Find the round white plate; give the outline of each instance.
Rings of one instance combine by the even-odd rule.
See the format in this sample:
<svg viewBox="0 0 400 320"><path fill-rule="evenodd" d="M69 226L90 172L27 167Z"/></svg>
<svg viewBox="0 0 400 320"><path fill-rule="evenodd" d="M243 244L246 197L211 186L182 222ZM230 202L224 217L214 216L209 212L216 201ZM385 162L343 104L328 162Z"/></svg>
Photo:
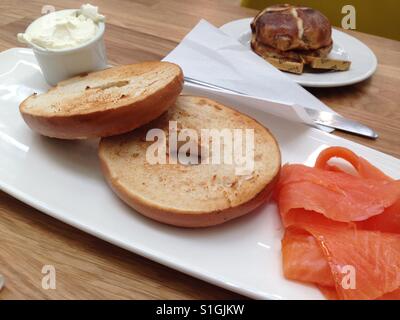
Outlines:
<svg viewBox="0 0 400 320"><path fill-rule="evenodd" d="M304 73L300 75L286 73L290 78L301 85L308 87L335 87L348 85L363 81L369 77L375 72L377 65L377 60L375 54L365 44L353 37L340 31L333 29L332 36L334 44L329 57L336 59L349 60L353 63L348 71L337 72L311 73ZM253 18L246 18L244 19L236 20L228 23L220 27L223 32L238 40L250 49L250 42L251 36L250 23Z"/></svg>

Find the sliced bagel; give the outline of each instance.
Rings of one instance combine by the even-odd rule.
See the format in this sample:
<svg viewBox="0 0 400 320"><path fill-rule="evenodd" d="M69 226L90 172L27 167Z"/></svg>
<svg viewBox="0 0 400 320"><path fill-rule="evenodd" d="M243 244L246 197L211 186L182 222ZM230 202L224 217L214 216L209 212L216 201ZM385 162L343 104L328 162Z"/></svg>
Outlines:
<svg viewBox="0 0 400 320"><path fill-rule="evenodd" d="M250 212L267 200L278 178L281 164L280 152L277 142L269 131L256 121L245 115L209 99L189 96L180 96L174 106L159 118L145 126L127 134L102 139L99 148L99 156L103 172L110 186L122 200L145 216L167 224L184 227L203 227L217 225ZM168 152L165 164L152 164L146 154L153 141L146 141L146 135L150 129L161 129L165 134L168 142L169 121L176 121L178 133L193 128L200 138L202 129L241 129L243 133L243 147L245 143L244 129L254 129L254 168L244 175L238 175L236 162L216 164L212 161L212 146L208 139L200 140L197 148L199 164L183 164L179 160L177 164L171 164L172 155ZM209 153L209 163L202 163L200 159L207 159ZM226 148L223 143L221 149Z"/></svg>
<svg viewBox="0 0 400 320"><path fill-rule="evenodd" d="M183 86L183 74L179 66L166 62L146 62L142 63L114 67L72 78L61 82L55 87L43 94L33 94L20 104L20 111L24 120L32 130L46 136L64 139L78 139L109 136L128 132L157 118L173 104L181 91Z"/></svg>

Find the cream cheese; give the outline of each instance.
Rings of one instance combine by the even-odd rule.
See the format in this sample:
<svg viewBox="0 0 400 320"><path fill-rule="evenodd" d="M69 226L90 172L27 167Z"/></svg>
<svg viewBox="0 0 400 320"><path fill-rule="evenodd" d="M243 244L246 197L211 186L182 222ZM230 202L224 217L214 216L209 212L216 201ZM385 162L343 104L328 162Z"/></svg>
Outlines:
<svg viewBox="0 0 400 320"><path fill-rule="evenodd" d="M17 35L19 42L35 45L44 49L53 50L72 49L88 42L96 36L99 28L99 23L104 21L105 17L98 13L98 8L89 4L83 4L79 10L66 10L56 11L43 16L34 21L28 28L25 33L20 33Z"/></svg>

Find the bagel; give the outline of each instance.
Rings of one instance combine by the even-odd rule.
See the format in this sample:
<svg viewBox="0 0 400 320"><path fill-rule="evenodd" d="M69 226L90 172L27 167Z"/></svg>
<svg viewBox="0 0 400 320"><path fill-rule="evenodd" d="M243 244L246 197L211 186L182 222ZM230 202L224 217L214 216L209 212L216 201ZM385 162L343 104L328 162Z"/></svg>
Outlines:
<svg viewBox="0 0 400 320"><path fill-rule="evenodd" d="M101 139L99 147L99 157L103 173L110 186L121 199L138 212L150 218L166 224L182 227L206 227L220 224L248 213L267 201L278 178L281 162L279 147L273 135L263 126L251 118L219 103L202 97L180 96L174 106L159 118L145 126L127 134ZM151 129L158 128L168 136L170 122L175 120L179 133L188 128L200 133L201 129L252 129L254 133L254 167L244 175L237 175L235 163L210 163L186 164L178 163L151 164L146 156L148 148L153 142L146 141L146 135ZM210 146L202 140L197 151L206 149ZM166 158L171 159L171 154Z"/></svg>
<svg viewBox="0 0 400 320"><path fill-rule="evenodd" d="M79 139L110 136L127 132L147 123L161 115L175 102L183 87L183 74L181 68L175 64L164 62L145 62L136 64L115 67L75 77L61 82L45 94L32 94L20 104L20 112L24 120L31 129L45 136L63 139Z"/></svg>

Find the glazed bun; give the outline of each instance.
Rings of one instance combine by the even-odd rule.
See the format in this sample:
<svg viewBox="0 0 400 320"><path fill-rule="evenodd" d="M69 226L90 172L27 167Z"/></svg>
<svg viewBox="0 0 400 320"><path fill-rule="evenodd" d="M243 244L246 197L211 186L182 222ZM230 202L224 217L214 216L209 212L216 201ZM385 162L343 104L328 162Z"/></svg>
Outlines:
<svg viewBox="0 0 400 320"><path fill-rule="evenodd" d="M261 44L267 46L283 51L296 50L314 50L332 46L331 29L331 25L328 19L320 12L315 9L284 4L271 6L263 10L256 16L251 24L252 31L256 38L255 40Z"/></svg>

